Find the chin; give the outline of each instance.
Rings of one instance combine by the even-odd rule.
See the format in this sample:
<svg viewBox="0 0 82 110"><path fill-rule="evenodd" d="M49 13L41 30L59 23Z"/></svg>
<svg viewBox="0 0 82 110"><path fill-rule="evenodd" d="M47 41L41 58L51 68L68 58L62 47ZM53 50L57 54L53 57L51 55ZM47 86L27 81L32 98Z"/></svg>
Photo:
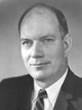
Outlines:
<svg viewBox="0 0 82 110"><path fill-rule="evenodd" d="M44 74L46 73L43 72L36 72L30 75L36 80L43 80L45 78Z"/></svg>

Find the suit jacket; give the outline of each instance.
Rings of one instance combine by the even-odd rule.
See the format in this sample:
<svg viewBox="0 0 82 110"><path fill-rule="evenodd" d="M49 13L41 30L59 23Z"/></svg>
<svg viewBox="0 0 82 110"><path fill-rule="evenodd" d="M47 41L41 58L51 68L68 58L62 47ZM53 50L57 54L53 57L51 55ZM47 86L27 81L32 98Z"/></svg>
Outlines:
<svg viewBox="0 0 82 110"><path fill-rule="evenodd" d="M33 81L32 77L29 76L29 75L25 75L27 76L24 76L13 78L8 79L4 80L0 83L0 110L31 110L31 100L33 89ZM68 74L64 82L64 83L61 88L56 104L54 108L54 110L82 110L82 79L73 74L71 70L69 68Z"/></svg>

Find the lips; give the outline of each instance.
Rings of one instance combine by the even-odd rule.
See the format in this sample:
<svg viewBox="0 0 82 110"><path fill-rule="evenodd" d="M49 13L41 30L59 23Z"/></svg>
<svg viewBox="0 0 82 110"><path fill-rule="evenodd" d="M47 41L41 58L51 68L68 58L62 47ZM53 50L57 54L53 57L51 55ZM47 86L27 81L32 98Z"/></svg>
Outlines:
<svg viewBox="0 0 82 110"><path fill-rule="evenodd" d="M45 62L43 63L37 63L29 64L32 66L43 66L49 64L49 62Z"/></svg>

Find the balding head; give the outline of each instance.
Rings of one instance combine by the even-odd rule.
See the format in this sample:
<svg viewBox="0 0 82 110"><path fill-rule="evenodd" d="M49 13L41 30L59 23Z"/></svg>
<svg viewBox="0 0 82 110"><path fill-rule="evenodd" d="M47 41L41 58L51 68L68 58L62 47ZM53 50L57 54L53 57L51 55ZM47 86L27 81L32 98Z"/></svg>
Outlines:
<svg viewBox="0 0 82 110"><path fill-rule="evenodd" d="M39 17L39 15L42 16L44 15L47 16L47 19L50 17L54 16L54 19L57 18L59 25L60 32L62 33L62 36L66 36L64 35L68 34L68 29L67 22L64 15L61 11L54 7L41 3L38 3L32 6L33 7L28 8L22 16L19 21L18 28L20 34L21 27L24 22L28 19L33 17L34 16L38 15Z"/></svg>

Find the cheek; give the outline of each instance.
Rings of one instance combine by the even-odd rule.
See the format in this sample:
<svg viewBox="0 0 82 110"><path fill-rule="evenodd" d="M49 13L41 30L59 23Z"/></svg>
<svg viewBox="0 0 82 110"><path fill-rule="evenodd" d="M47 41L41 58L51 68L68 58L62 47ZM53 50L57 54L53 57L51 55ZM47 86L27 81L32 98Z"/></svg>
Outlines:
<svg viewBox="0 0 82 110"><path fill-rule="evenodd" d="M21 48L21 55L24 61L24 62L28 61L29 57L29 51L25 50L27 49Z"/></svg>
<svg viewBox="0 0 82 110"><path fill-rule="evenodd" d="M45 49L45 54L47 55L44 55L48 57L47 58L53 61L55 61L60 60L64 58L64 50L63 45L59 45L61 44L53 46L52 47L46 50Z"/></svg>

